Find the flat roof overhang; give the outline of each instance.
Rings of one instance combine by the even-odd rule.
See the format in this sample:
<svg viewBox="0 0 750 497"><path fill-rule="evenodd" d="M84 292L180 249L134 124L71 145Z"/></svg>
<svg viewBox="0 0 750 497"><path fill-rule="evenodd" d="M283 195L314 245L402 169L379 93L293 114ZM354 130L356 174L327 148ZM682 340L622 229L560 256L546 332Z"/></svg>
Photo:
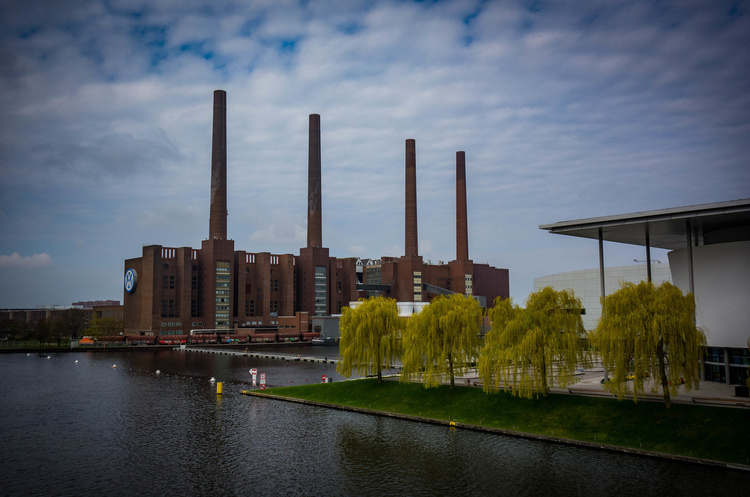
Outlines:
<svg viewBox="0 0 750 497"><path fill-rule="evenodd" d="M686 226L689 221L693 233L697 233L706 238L724 242L729 241L750 240L750 199L738 200L626 214L560 222L538 226L552 233L598 240L600 229L603 241L607 241L674 250L687 248ZM645 241L648 232L649 242Z"/></svg>

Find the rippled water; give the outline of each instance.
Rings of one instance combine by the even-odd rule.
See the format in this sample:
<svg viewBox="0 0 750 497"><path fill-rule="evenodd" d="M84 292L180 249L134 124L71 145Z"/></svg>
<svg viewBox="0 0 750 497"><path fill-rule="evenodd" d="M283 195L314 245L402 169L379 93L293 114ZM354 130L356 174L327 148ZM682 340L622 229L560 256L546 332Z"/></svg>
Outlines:
<svg viewBox="0 0 750 497"><path fill-rule="evenodd" d="M244 396L239 392L250 387L250 367L266 373L269 387L320 381L322 373L339 380L335 365L184 352L152 352L52 354L50 359L18 354L0 356L0 423L1 495L171 495L188 496L227 495L424 496L447 495L743 495L749 480L748 473L560 445ZM224 382L224 395L217 399L210 377ZM322 348L303 351L321 355L333 353Z"/></svg>

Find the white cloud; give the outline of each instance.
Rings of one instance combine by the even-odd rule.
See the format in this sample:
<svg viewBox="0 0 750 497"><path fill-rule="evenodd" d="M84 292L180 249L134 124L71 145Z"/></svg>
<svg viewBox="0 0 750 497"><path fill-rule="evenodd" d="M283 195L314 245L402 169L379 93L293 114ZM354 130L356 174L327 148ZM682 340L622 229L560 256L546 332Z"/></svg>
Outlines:
<svg viewBox="0 0 750 497"><path fill-rule="evenodd" d="M511 271L512 291L520 302L543 272L580 269L581 257L557 257L562 240L537 230L541 223L746 197L750 187L747 135L750 131L750 15L732 2L655 3L642 1L539 3L536 10L521 1L367 2L148 2L80 0L64 8L33 0L4 3L0 24L0 108L0 253L56 243L56 265L85 266L72 241L118 248L96 271L120 278L123 258L138 256L141 243L197 247L207 231L211 137L212 89L228 91L229 234L240 251L286 253L305 245L308 113L322 114L323 240L335 257L402 255L404 139L416 138L420 247L425 258L450 259L454 251L454 152L466 150L470 256Z"/></svg>
<svg viewBox="0 0 750 497"><path fill-rule="evenodd" d="M34 269L46 267L52 265L53 263L51 256L46 253L35 254L31 256L22 256L15 252L10 255L0 255L0 268L17 268Z"/></svg>

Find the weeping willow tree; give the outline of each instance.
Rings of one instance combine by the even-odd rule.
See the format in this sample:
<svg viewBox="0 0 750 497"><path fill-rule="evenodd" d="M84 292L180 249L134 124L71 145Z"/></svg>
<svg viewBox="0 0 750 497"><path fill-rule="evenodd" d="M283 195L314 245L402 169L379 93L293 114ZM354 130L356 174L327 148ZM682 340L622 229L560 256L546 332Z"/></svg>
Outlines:
<svg viewBox="0 0 750 497"><path fill-rule="evenodd" d="M489 312L492 330L486 334L484 346L478 359L478 373L483 379L485 392L497 392L500 388L511 389L513 395L526 398L546 396L551 385L563 387L574 382L574 373L577 368L590 366L590 362L585 343L585 333L581 317L582 306L580 300L569 290L558 291L547 287L528 296L525 309L513 304L512 299L498 300Z"/></svg>
<svg viewBox="0 0 750 497"><path fill-rule="evenodd" d="M426 387L436 387L447 376L450 380L451 389L455 386L455 375L464 373L476 359L480 343L479 337L482 319L482 309L475 299L458 294L447 297L439 295L419 313L414 315L409 319L404 335L404 350L402 358L402 381L417 379L424 382Z"/></svg>
<svg viewBox="0 0 750 497"><path fill-rule="evenodd" d="M366 375L376 373L378 382L382 382L382 369L393 364L400 355L400 341L403 324L403 319L399 317L396 300L383 297L374 297L360 302L355 308L343 307L339 326L340 332L340 361L337 367L337 371L344 376L348 377L355 373Z"/></svg>
<svg viewBox="0 0 750 497"><path fill-rule="evenodd" d="M611 377L605 386L620 398L629 391L628 376L632 375L634 400L644 392L644 384L651 383L651 392L656 393L661 385L666 408L671 408L671 396L676 394L681 383L689 390L697 386L700 378L700 361L701 351L706 342L704 332L696 327L694 320L695 305L693 295L684 296L679 288L666 281L656 288L650 281L637 284L622 282L620 290L604 299L602 317L592 336L594 345L601 357L603 366L610 371ZM657 381L649 382L649 376Z"/></svg>

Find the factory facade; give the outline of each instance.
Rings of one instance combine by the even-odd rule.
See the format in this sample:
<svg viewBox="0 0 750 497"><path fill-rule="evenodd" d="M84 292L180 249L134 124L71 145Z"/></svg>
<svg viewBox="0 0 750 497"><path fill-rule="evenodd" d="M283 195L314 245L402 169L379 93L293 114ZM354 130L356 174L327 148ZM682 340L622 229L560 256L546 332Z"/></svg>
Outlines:
<svg viewBox="0 0 750 497"><path fill-rule="evenodd" d="M497 297L509 297L508 270L474 263L468 258L465 172L464 152L458 152L456 165L457 177L457 258L450 263L435 265L424 262L417 249L416 162L414 140L406 140L406 228L405 255L399 258L387 257L363 267L361 258L332 258L322 240L320 115L309 115L307 245L296 255L236 250L234 243L227 235L226 112L226 92L217 89L214 93L209 236L202 243L200 249L151 245L143 247L142 256L125 261L123 311L125 334L184 335L193 330L232 330L240 334L250 334L271 328L290 336L311 331L311 317L337 314L351 302L370 295L384 295L396 299L402 308L414 310L440 293L460 293L473 296L490 306Z"/></svg>

